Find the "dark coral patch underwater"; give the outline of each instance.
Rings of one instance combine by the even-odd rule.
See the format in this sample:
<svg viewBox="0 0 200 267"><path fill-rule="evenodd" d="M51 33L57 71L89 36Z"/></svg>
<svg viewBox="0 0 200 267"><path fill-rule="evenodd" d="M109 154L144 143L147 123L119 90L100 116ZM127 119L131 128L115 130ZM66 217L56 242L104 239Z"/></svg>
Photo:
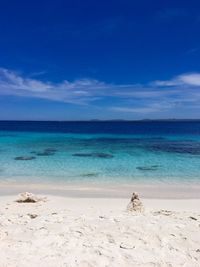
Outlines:
<svg viewBox="0 0 200 267"><path fill-rule="evenodd" d="M100 158L108 158L106 159L111 158L115 157L111 154L103 153L75 153L73 154L72 155L72 156L81 157L85 157Z"/></svg>
<svg viewBox="0 0 200 267"><path fill-rule="evenodd" d="M141 171L154 171L158 170L160 166L158 165L153 165L149 166L139 166L135 168Z"/></svg>
<svg viewBox="0 0 200 267"><path fill-rule="evenodd" d="M36 159L36 157L30 156L18 156L20 157L15 157L15 160L22 160L26 161Z"/></svg>

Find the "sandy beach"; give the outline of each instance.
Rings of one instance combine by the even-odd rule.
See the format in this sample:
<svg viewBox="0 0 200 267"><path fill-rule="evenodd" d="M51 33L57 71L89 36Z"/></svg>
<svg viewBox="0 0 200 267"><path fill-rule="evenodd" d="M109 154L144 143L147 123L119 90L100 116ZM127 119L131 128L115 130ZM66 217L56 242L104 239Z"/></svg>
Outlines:
<svg viewBox="0 0 200 267"><path fill-rule="evenodd" d="M89 267L104 266L142 266L159 266L176 267L180 266L189 267L200 267L200 199L141 199L145 209L145 212L128 212L126 208L131 198L91 198L64 197L52 195L42 195L46 200L35 203L16 203L17 195L6 195L0 197L0 266L5 267L46 266L50 267L73 266Z"/></svg>
<svg viewBox="0 0 200 267"><path fill-rule="evenodd" d="M38 179L32 176L28 182L20 178L19 180L13 179L9 177L4 179L0 183L0 196L7 195L18 195L19 193L29 191L36 194L44 194L62 196L66 197L85 198L128 198L134 192L138 192L140 196L145 199L196 199L200 198L200 182L191 182L191 181L179 183L177 182L172 183L172 182L167 183L165 182L154 181L130 182L126 183L120 182L115 182L81 181L76 181L71 182L61 181L57 180L56 182L51 181L45 182L40 177L40 182L32 182ZM123 182L123 177L121 179Z"/></svg>

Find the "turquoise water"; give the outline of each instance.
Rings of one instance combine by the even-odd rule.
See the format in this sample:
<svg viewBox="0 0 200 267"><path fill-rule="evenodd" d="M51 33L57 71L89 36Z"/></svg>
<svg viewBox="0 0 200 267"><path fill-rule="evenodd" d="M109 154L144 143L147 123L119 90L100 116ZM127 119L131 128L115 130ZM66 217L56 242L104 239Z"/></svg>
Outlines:
<svg viewBox="0 0 200 267"><path fill-rule="evenodd" d="M188 134L153 134L149 135L145 134L107 134L103 133L99 134L73 133L58 133L5 131L0 131L0 179L3 180L9 179L17 181L43 182L54 181L94 181L102 182L109 181L128 182L147 181L145 182L160 181L170 183L179 181L188 182L200 182L200 135ZM33 157L28 160L16 159L19 157Z"/></svg>

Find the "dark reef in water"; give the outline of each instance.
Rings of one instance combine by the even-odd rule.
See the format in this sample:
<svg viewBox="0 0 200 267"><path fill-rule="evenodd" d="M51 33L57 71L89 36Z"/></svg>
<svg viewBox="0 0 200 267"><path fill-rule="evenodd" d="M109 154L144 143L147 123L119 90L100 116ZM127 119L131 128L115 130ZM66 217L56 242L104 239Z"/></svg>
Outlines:
<svg viewBox="0 0 200 267"><path fill-rule="evenodd" d="M127 138L129 137L124 138L114 137L101 137L97 138L93 138L88 140L90 143L91 141L91 140L95 142L108 143L134 143L141 142L158 141L165 140L165 138L163 137L140 137L142 138L135 137L131 137Z"/></svg>
<svg viewBox="0 0 200 267"><path fill-rule="evenodd" d="M29 153L34 154L37 156L49 156L54 155L57 150L58 149L48 148L46 149L45 149L42 151L32 151Z"/></svg>
<svg viewBox="0 0 200 267"><path fill-rule="evenodd" d="M48 152L49 152L53 153L59 151L56 149L52 148L48 148L43 151Z"/></svg>
<svg viewBox="0 0 200 267"><path fill-rule="evenodd" d="M183 154L200 155L200 142L190 141L168 141L166 142L154 143L150 143L147 145L147 149L150 149L151 151L162 152L167 152Z"/></svg>
<svg viewBox="0 0 200 267"><path fill-rule="evenodd" d="M18 156L20 157L15 157L15 160L31 160L36 159L36 157L28 156Z"/></svg>
<svg viewBox="0 0 200 267"><path fill-rule="evenodd" d="M42 151L44 152L38 152L37 151L36 156L51 156L55 154L55 153L50 152L46 151Z"/></svg>
<svg viewBox="0 0 200 267"><path fill-rule="evenodd" d="M154 171L159 170L157 169L161 166L157 165L154 165L150 166L140 166L135 169L137 169L141 171Z"/></svg>
<svg viewBox="0 0 200 267"><path fill-rule="evenodd" d="M114 156L110 154L104 153L76 153L71 155L74 155L72 156L81 157L85 157L100 158L108 158L106 159L110 158L113 158Z"/></svg>
<svg viewBox="0 0 200 267"><path fill-rule="evenodd" d="M100 174L96 173L86 173L84 174L80 175L83 177L96 177Z"/></svg>

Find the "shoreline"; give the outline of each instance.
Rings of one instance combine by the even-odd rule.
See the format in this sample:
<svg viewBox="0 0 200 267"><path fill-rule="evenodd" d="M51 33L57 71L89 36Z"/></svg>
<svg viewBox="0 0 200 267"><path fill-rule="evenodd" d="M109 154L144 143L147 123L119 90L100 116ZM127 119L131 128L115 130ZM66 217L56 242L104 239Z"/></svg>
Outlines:
<svg viewBox="0 0 200 267"><path fill-rule="evenodd" d="M117 198L126 199L130 197L133 192L137 192L142 198L149 199L200 199L200 183L166 183L158 182L154 183L140 182L129 183L105 182L83 182L78 181L74 182L67 182L57 181L31 183L27 181L13 181L5 180L0 182L0 196L15 195L25 191L28 191L37 194L44 194L74 198Z"/></svg>

